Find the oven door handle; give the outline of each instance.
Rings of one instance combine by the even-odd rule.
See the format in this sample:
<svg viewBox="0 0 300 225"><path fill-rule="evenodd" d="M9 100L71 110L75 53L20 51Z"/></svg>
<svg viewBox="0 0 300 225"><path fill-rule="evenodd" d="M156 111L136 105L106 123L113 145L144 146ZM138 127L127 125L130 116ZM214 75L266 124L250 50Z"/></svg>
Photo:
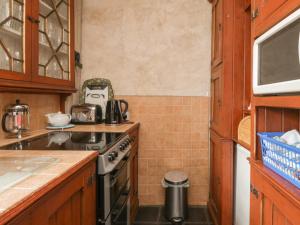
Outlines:
<svg viewBox="0 0 300 225"><path fill-rule="evenodd" d="M125 156L123 160L126 161L122 166L120 169L116 170L115 171L113 175L112 174L111 182L111 186L115 186L113 185L115 184L117 179L116 179L119 175L124 167L127 166L128 162L128 159L131 157L129 156Z"/></svg>
<svg viewBox="0 0 300 225"><path fill-rule="evenodd" d="M116 218L113 220L113 224L115 224L117 221L119 217L123 211L125 207L126 207L128 202L128 197L124 203L123 203L122 207L118 210L113 210L112 215L113 216ZM131 190L127 191L121 194L124 195L129 196L130 191Z"/></svg>

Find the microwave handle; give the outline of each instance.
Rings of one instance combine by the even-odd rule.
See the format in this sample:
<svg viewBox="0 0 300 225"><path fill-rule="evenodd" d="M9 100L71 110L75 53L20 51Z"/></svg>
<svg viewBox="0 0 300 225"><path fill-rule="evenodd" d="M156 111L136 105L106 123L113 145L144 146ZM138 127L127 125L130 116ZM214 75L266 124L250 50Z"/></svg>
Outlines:
<svg viewBox="0 0 300 225"><path fill-rule="evenodd" d="M299 33L298 46L298 51L299 63L300 65L300 31Z"/></svg>

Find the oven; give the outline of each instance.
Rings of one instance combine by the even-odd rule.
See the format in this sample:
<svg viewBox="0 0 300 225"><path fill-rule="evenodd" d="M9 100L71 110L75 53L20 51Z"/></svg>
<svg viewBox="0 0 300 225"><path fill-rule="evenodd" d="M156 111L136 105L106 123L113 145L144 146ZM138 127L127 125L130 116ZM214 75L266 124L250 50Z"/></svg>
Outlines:
<svg viewBox="0 0 300 225"><path fill-rule="evenodd" d="M130 208L129 204L130 182L130 152L128 152L121 161L117 163L112 171L106 174L102 175L98 175L98 185L97 189L98 197L97 209L98 219L99 225L115 225L120 224L125 225L129 225L129 214Z"/></svg>

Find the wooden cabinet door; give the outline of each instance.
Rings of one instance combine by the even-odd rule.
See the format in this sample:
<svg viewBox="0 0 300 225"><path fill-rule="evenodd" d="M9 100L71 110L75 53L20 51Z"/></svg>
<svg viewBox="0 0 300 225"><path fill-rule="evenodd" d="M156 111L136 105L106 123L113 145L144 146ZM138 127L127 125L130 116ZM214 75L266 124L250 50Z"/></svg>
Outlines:
<svg viewBox="0 0 300 225"><path fill-rule="evenodd" d="M210 163L211 167L210 172L210 191L209 196L210 208L212 209L218 224L220 224L221 216L221 185L222 167L221 169L222 163L222 150L221 143L218 136L212 132L210 142Z"/></svg>
<svg viewBox="0 0 300 225"><path fill-rule="evenodd" d="M32 80L35 82L63 86L74 86L74 9L74 0L55 1L49 0L33 0L35 3L33 9L33 14L34 18L38 18L39 22L34 25L32 34L33 34L33 48L32 69L33 67Z"/></svg>
<svg viewBox="0 0 300 225"><path fill-rule="evenodd" d="M286 196L277 189L263 176L258 172L255 168L251 167L251 174L252 192L250 198L250 225L299 225L300 206L291 202Z"/></svg>
<svg viewBox="0 0 300 225"><path fill-rule="evenodd" d="M221 63L222 63L223 45L223 0L215 0L214 2L213 0L212 13L212 56L211 63L212 67L215 67Z"/></svg>
<svg viewBox="0 0 300 225"><path fill-rule="evenodd" d="M31 68L31 26L32 24L29 19L31 14L31 7L32 5L31 0L1 0L0 3L0 70L0 78L4 79L19 80L30 80Z"/></svg>
<svg viewBox="0 0 300 225"><path fill-rule="evenodd" d="M256 37L266 31L288 15L293 11L300 7L300 3L299 1L287 0L252 0L252 8L253 30L254 36Z"/></svg>
<svg viewBox="0 0 300 225"><path fill-rule="evenodd" d="M229 139L225 139L212 130L211 129L210 148L210 189L208 207L212 217L214 223L221 225L232 225L233 197L233 142Z"/></svg>
<svg viewBox="0 0 300 225"><path fill-rule="evenodd" d="M74 175L71 179L69 179L49 193L44 196L37 202L26 210L16 218L6 225L80 225L96 225L96 205L95 192L96 188L95 175L95 163L91 163L89 167L79 173Z"/></svg>
<svg viewBox="0 0 300 225"><path fill-rule="evenodd" d="M255 23L258 24L262 23L268 17L272 14L283 4L289 0L254 0L253 8L254 12L252 13L257 13L255 20Z"/></svg>
<svg viewBox="0 0 300 225"><path fill-rule="evenodd" d="M224 137L229 138L232 136L231 131L231 123L232 119L231 110L231 104L232 100L229 96L232 90L224 91L224 82L229 82L225 78L223 72L223 68L224 67L220 66L214 70L213 70L211 78L211 117L210 121L211 125L211 128Z"/></svg>
<svg viewBox="0 0 300 225"><path fill-rule="evenodd" d="M138 210L139 203L138 198L138 130L139 132L138 128L130 132L130 137L133 138L134 138L134 142L132 144L131 154L132 154L131 158L130 177L131 184L130 207L130 219L133 224Z"/></svg>

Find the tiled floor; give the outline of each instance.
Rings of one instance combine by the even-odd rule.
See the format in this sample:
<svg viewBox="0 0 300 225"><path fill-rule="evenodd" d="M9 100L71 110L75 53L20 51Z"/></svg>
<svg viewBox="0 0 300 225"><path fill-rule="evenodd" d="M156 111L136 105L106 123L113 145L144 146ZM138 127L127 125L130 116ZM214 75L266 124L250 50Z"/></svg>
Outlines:
<svg viewBox="0 0 300 225"><path fill-rule="evenodd" d="M136 220L134 225L167 225L172 224L166 220L164 216L164 209L163 207L155 206L148 206L146 207L140 207L137 215ZM212 223L209 217L208 212L206 207L190 207L189 210L189 215L188 219L184 222L184 225L212 225Z"/></svg>

